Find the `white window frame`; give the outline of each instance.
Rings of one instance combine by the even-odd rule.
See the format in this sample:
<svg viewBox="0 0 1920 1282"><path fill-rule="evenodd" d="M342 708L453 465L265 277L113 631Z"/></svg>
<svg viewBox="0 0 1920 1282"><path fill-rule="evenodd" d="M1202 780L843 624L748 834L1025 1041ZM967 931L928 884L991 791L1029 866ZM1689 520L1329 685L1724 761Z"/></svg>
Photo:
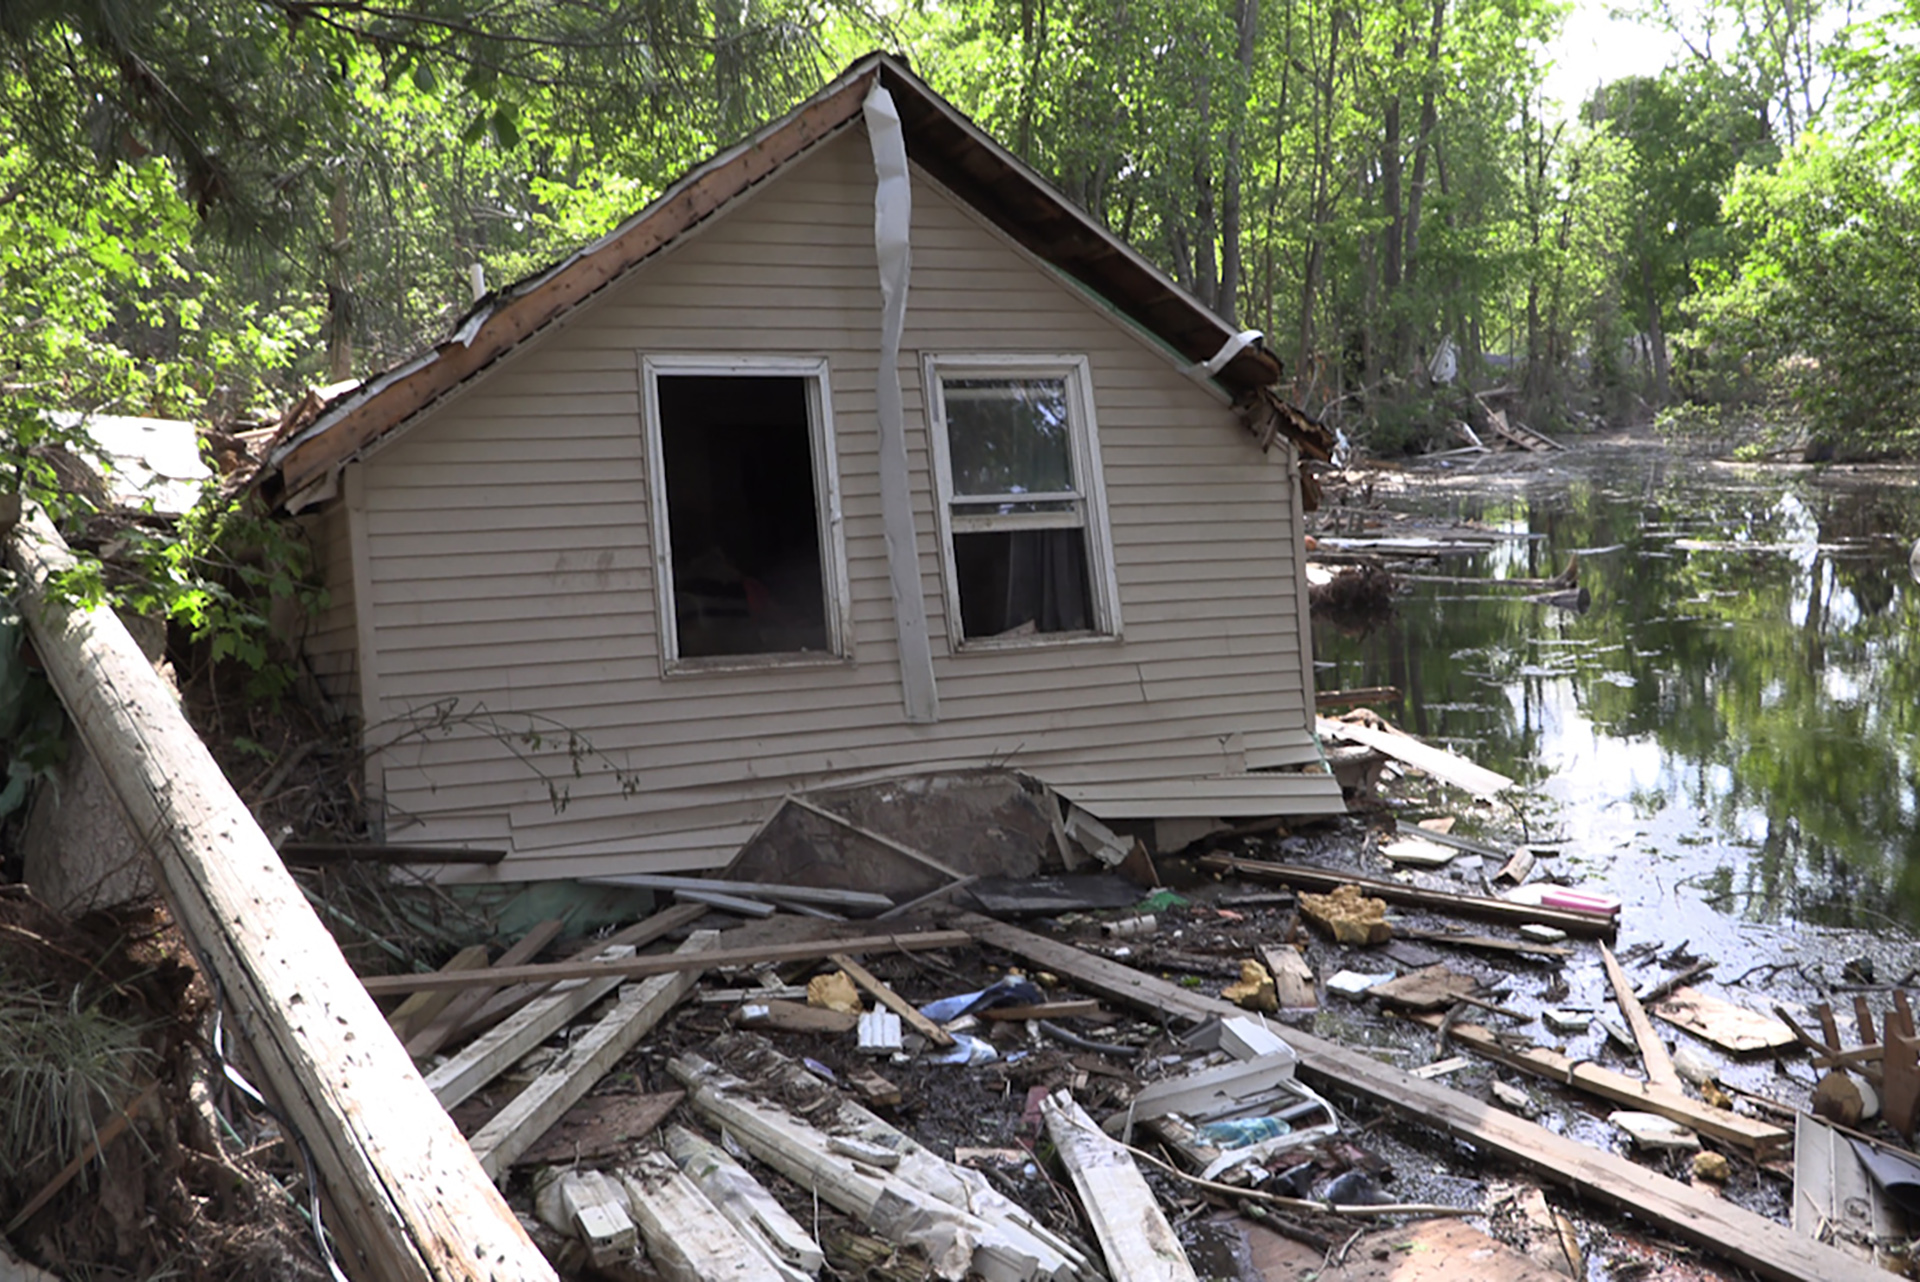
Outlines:
<svg viewBox="0 0 1920 1282"><path fill-rule="evenodd" d="M828 360L824 357L641 354L642 397L659 644L663 675L774 667L847 664L853 658L851 600L833 420ZM658 380L662 376L800 377L806 389L823 586L827 650L696 657L680 655Z"/></svg>
<svg viewBox="0 0 1920 1282"><path fill-rule="evenodd" d="M1122 634L1120 600L1110 532L1090 363L1085 355L993 354L929 354L923 354L923 384L936 486L935 518L940 542L949 640L956 652L1120 641ZM956 529L1060 528L1064 523L1053 514L956 517L943 377L1032 379L1060 378L1066 386L1072 462L1080 488L1073 494L1019 495L1025 501L1071 499L1080 504L1081 525L1086 541L1093 628L1085 632L1038 633L1017 637L966 637L964 628L953 539ZM980 496L966 496L961 502L980 502Z"/></svg>

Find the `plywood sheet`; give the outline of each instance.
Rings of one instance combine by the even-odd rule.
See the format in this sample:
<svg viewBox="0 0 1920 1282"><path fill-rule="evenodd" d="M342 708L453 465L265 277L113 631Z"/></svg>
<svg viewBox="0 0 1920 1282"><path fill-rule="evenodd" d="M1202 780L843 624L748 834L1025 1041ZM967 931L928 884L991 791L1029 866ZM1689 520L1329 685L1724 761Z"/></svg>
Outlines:
<svg viewBox="0 0 1920 1282"><path fill-rule="evenodd" d="M1691 988L1682 987L1654 1006L1654 1013L1674 1024L1733 1054L1755 1054L1796 1045L1792 1029L1780 1021Z"/></svg>

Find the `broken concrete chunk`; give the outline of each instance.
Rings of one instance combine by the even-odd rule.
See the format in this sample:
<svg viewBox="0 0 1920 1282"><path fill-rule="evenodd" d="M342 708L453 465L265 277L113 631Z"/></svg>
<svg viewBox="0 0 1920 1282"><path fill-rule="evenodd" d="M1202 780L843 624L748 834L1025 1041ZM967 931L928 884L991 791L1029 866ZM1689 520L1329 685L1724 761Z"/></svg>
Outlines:
<svg viewBox="0 0 1920 1282"><path fill-rule="evenodd" d="M1638 1147L1662 1150L1697 1150L1701 1145L1695 1132L1657 1114L1633 1111L1617 1111L1609 1115L1609 1121L1625 1133Z"/></svg>
<svg viewBox="0 0 1920 1282"><path fill-rule="evenodd" d="M1496 1079L1490 1083L1491 1092L1497 1102L1503 1107L1521 1116L1532 1117L1537 1111L1530 1096L1523 1090L1508 1083Z"/></svg>
<svg viewBox="0 0 1920 1282"><path fill-rule="evenodd" d="M1346 884L1327 894L1300 893L1297 897L1301 912L1317 926L1331 935L1337 942L1353 945L1371 945L1381 943L1391 937L1391 926L1386 922L1386 901L1366 897L1356 885Z"/></svg>

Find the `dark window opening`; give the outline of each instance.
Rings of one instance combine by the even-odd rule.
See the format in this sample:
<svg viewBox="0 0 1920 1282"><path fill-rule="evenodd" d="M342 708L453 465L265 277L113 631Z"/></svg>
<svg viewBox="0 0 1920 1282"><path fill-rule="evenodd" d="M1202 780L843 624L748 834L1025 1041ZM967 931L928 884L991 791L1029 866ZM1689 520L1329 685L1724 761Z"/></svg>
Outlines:
<svg viewBox="0 0 1920 1282"><path fill-rule="evenodd" d="M963 634L968 638L981 639L1030 634L1091 631L1093 616L1084 532L1076 527L1032 530L957 532L953 535L954 560L961 606Z"/></svg>
<svg viewBox="0 0 1920 1282"><path fill-rule="evenodd" d="M679 657L694 658L829 650L829 639L807 380L800 376L660 375L657 385Z"/></svg>

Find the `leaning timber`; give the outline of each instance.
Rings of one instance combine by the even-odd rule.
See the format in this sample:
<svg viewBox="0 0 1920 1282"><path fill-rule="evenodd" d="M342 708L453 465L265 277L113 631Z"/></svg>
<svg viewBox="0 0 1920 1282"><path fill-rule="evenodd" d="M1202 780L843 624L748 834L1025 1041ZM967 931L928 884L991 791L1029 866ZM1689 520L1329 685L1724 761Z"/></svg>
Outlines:
<svg viewBox="0 0 1920 1282"><path fill-rule="evenodd" d="M312 1152L333 1209L327 1225L343 1248L350 1276L384 1282L551 1279L556 1275L483 1171L261 831L181 712L175 696L109 609L77 607L52 586L74 559L46 515L34 507L24 515L6 551L32 641L61 700L153 859L159 885L275 1100Z"/></svg>

